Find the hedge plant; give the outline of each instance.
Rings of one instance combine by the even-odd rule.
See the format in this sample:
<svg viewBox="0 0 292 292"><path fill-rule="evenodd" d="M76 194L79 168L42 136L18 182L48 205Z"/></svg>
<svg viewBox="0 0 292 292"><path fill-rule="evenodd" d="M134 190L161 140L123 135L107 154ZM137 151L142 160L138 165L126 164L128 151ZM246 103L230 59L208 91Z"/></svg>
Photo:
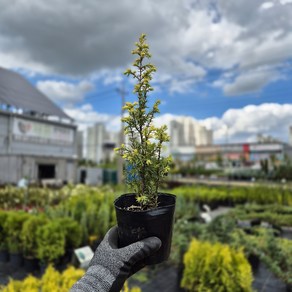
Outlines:
<svg viewBox="0 0 292 292"><path fill-rule="evenodd" d="M51 221L37 229L37 234L36 232L37 240L37 257L41 262L46 263L50 263L55 261L65 253L65 233L63 227L59 223L55 221Z"/></svg>
<svg viewBox="0 0 292 292"><path fill-rule="evenodd" d="M60 218L56 220L58 222L62 228L65 235L66 249L72 250L80 246L82 239L82 231L81 227L77 222L70 218Z"/></svg>
<svg viewBox="0 0 292 292"><path fill-rule="evenodd" d="M252 187L219 187L197 186L184 186L176 188L171 192L178 196L182 196L186 199L191 202L195 202L201 204L208 204L215 207L218 205L224 205L233 206L238 204L253 203L262 205L275 204L288 206L292 206L292 190L287 188L287 189L280 187L272 187L259 185Z"/></svg>
<svg viewBox="0 0 292 292"><path fill-rule="evenodd" d="M21 233L20 236L22 244L24 256L30 258L36 258L37 256L37 234L38 228L39 228L48 222L48 220L45 216L41 215L30 215L24 223L22 227Z"/></svg>
<svg viewBox="0 0 292 292"><path fill-rule="evenodd" d="M18 253L22 251L22 248L21 233L23 225L30 215L27 213L21 211L19 212L14 211L16 212L9 212L6 220L4 224L4 228L7 238L8 249L10 253Z"/></svg>
<svg viewBox="0 0 292 292"><path fill-rule="evenodd" d="M256 228L258 229L254 229L254 234L250 235L246 234L241 230L237 230L233 235L233 246L243 246L246 254L250 255L254 255L258 257L267 267L271 271L280 279L286 283L292 285L292 247L291 240L280 238L275 237L272 230L269 230L261 228Z"/></svg>
<svg viewBox="0 0 292 292"><path fill-rule="evenodd" d="M203 242L193 239L190 244L188 251L184 254L184 268L181 286L188 291L204 292L208 291L225 292L252 292L252 275L251 268L242 251L233 249L227 245L219 244L221 243L212 244L208 242Z"/></svg>

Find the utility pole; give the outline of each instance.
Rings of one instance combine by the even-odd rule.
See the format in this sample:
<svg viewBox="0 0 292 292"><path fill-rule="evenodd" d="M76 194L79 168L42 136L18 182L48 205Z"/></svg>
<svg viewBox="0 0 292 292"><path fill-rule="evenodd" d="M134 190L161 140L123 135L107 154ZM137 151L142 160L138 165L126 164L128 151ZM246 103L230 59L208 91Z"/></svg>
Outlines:
<svg viewBox="0 0 292 292"><path fill-rule="evenodd" d="M118 88L117 91L120 94L122 103L121 114L121 128L119 138L120 145L125 143L124 128L124 124L122 120L124 114L124 110L123 108L125 104L125 96L127 93L125 90L125 84L123 83L121 88ZM122 184L123 182L123 160L121 156L119 154L118 157L118 184Z"/></svg>

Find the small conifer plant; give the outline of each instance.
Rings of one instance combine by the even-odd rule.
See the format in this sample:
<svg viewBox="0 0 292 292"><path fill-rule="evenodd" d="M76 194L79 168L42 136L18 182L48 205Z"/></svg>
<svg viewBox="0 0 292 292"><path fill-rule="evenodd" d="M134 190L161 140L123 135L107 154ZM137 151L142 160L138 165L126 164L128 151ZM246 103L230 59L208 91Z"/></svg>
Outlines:
<svg viewBox="0 0 292 292"><path fill-rule="evenodd" d="M121 120L125 123L124 132L127 137L128 142L116 149L122 157L128 163L126 178L126 182L136 194L137 206L132 206L131 209L146 210L158 207L158 191L163 179L170 170L171 157L166 157L162 155L162 151L163 143L169 141L166 124L160 127L154 127L153 120L156 114L159 113L159 108L160 101L156 100L152 106L149 105L149 93L154 90L150 84L153 74L156 70L156 67L147 61L151 58L148 45L146 42L146 35L142 34L135 45L136 47L131 54L138 56L133 63L133 69L127 69L124 74L135 79L136 83L133 92L137 97L137 101L133 102L127 102L123 108L128 114Z"/></svg>

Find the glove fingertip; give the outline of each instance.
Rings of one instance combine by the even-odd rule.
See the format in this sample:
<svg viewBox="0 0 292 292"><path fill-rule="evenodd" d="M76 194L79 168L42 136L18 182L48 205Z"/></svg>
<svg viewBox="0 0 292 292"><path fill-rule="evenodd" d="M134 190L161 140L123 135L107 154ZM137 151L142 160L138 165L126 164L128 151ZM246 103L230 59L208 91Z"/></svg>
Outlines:
<svg viewBox="0 0 292 292"><path fill-rule="evenodd" d="M161 240L157 237L156 237L152 236L154 237L149 237L145 239L142 240L143 243L153 252L157 251L161 246L162 244Z"/></svg>

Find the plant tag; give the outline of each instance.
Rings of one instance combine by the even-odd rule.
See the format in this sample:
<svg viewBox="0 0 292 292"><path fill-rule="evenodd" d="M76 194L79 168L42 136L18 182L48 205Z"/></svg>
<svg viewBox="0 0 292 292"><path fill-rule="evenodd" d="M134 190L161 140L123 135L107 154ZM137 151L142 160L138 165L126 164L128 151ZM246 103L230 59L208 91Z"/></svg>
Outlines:
<svg viewBox="0 0 292 292"><path fill-rule="evenodd" d="M80 264L80 268L82 268L87 269L90 262L94 254L92 250L89 246L85 246L74 250L74 253Z"/></svg>

